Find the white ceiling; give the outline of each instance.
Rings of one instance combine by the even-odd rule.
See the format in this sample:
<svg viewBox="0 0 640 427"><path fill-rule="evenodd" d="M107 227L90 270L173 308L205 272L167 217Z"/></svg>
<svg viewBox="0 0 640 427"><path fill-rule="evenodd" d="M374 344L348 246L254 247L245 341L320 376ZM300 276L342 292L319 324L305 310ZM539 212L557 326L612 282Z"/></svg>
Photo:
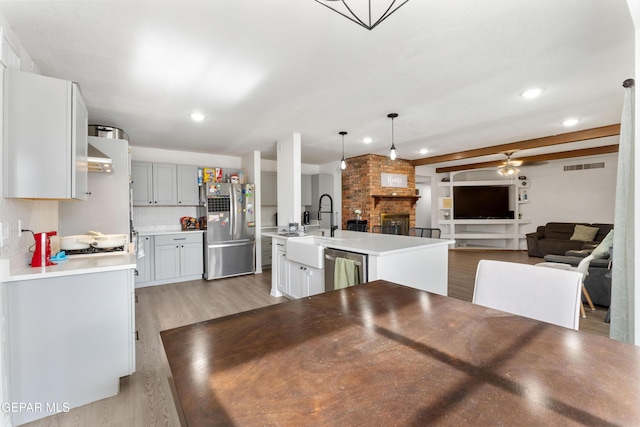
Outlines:
<svg viewBox="0 0 640 427"><path fill-rule="evenodd" d="M391 137L391 111L400 114L395 121L395 143L403 159L421 158L420 147L437 155L619 123L624 92L621 83L633 75L634 53L633 28L626 0L543 0L529 1L411 0L372 32L360 27L312 0L168 0L0 1L0 9L43 74L79 82L93 123L118 127L129 133L131 145L239 156L253 150L261 150L263 158L275 159L275 142L302 133L302 161L311 165L339 161L341 154L340 130L349 132L345 139L346 158L367 153L387 154ZM535 100L525 100L518 95L530 87L544 87L543 94ZM188 116L195 109L207 115L203 123L192 122ZM580 118L580 124L569 130L560 124L568 117ZM369 135L376 141L367 145L360 140ZM570 147L562 145L551 150L564 151Z"/></svg>

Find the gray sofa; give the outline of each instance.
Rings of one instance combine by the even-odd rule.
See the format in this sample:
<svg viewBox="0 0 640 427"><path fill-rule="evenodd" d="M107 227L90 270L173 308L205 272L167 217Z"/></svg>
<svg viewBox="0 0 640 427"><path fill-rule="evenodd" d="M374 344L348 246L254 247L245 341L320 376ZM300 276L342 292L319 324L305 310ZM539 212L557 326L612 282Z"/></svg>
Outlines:
<svg viewBox="0 0 640 427"><path fill-rule="evenodd" d="M526 235L527 247L529 256L538 257L544 257L547 255L565 255L566 251L576 250L593 249L599 244L613 227L613 224L597 224L575 223L550 222L543 226L539 226L535 232ZM598 227L599 229L593 241L571 240L576 225L583 225L591 227Z"/></svg>

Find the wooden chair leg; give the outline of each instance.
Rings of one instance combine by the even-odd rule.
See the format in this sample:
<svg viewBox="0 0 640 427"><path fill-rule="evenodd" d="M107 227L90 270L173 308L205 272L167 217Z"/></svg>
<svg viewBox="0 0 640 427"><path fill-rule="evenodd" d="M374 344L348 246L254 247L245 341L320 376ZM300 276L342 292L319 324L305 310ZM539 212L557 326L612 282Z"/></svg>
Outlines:
<svg viewBox="0 0 640 427"><path fill-rule="evenodd" d="M579 301L579 304L581 316L582 318L586 318L586 315L582 301Z"/></svg>
<svg viewBox="0 0 640 427"><path fill-rule="evenodd" d="M586 288L583 284L582 287L582 292L584 295L592 311L596 310L595 309L594 305Z"/></svg>

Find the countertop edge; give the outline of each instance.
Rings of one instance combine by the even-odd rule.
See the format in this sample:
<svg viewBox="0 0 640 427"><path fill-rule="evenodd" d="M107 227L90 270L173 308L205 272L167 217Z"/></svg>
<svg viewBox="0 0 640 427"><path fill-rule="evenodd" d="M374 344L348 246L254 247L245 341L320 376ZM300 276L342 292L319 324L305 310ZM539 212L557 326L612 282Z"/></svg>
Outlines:
<svg viewBox="0 0 640 427"><path fill-rule="evenodd" d="M447 246L455 244L455 240L443 239L436 239L412 237L414 239L421 239L419 244L413 244L409 246L400 248L395 248L383 251L364 248L358 246L348 245L348 236L345 240L331 241L327 241L325 247L327 247L361 253L376 256L389 256L405 252L411 252L425 249L425 247L432 247ZM315 237L322 237L314 234L308 234L304 236L286 236L271 232L267 232L262 235L274 238L287 240L292 239ZM393 235L387 235L390 237ZM409 236L401 236L405 237Z"/></svg>
<svg viewBox="0 0 640 427"><path fill-rule="evenodd" d="M136 268L136 259L134 255L129 253L104 256L91 256L72 258L54 266L46 267L31 267L27 266L21 267L10 272L8 276L3 279L3 282L13 282L49 278L113 271Z"/></svg>

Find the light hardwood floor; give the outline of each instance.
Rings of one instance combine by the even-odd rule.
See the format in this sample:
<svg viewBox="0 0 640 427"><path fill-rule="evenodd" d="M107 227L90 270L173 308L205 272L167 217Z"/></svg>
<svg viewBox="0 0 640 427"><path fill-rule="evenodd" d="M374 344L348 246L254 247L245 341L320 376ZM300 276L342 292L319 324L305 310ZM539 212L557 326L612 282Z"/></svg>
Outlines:
<svg viewBox="0 0 640 427"><path fill-rule="evenodd" d="M286 301L284 298L274 298L270 296L270 270L265 273L211 281L202 280L144 288L136 290L138 302L136 306L136 318L139 337L137 344L137 368L134 374L121 380L121 389L119 395L24 425L31 427L64 427L68 426L87 427L112 426L120 427L147 426L179 426L179 421L168 379L169 374L160 339L159 331L232 314ZM493 259L534 264L541 261L520 252L450 251L449 272L449 296L471 301L477 263L481 259ZM606 311L600 310L593 312L587 310L587 319L581 319L580 329L592 333L608 336L608 325L603 322Z"/></svg>

